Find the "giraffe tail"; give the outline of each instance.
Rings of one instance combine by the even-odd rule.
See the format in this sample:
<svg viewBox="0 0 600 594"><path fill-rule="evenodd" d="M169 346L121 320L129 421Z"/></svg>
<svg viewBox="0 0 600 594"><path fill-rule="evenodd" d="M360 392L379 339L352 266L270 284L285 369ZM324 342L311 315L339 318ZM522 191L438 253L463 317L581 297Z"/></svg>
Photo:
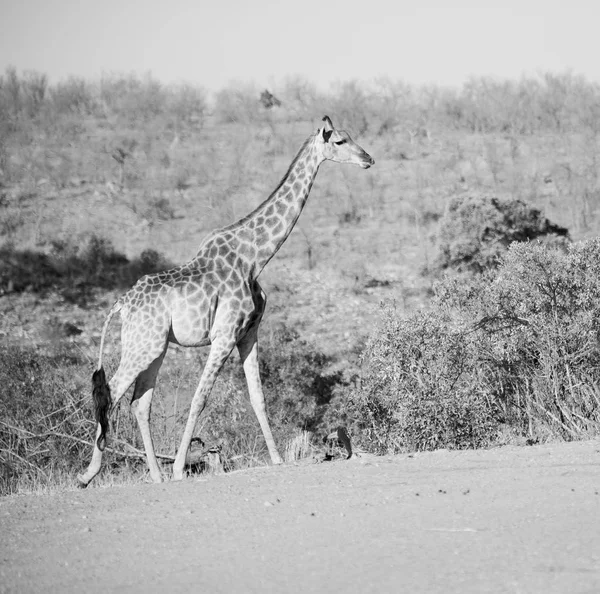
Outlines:
<svg viewBox="0 0 600 594"><path fill-rule="evenodd" d="M92 380L92 393L94 404L94 410L96 421L99 423L101 431L96 443L99 450L104 451L106 444L106 435L108 428L108 420L112 400L111 399L110 390L103 367L101 367L93 373Z"/></svg>
<svg viewBox="0 0 600 594"><path fill-rule="evenodd" d="M92 394L94 405L94 410L95 418L100 426L100 432L96 444L99 450L104 451L106 444L106 435L108 428L108 422L112 401L110 389L102 363L102 356L105 337L110 322L114 314L121 309L122 305L120 299L113 306L109 312L102 330L98 366L92 377Z"/></svg>

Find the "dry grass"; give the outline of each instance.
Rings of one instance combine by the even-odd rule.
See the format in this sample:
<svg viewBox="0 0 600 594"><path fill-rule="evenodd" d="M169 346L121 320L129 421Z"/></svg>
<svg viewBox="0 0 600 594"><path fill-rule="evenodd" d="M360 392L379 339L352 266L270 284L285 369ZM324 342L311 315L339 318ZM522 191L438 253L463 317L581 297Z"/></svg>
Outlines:
<svg viewBox="0 0 600 594"><path fill-rule="evenodd" d="M287 441L284 452L284 462L293 462L305 459L310 457L314 454L314 449L311 443L312 436L311 432L305 431L298 431L298 433Z"/></svg>

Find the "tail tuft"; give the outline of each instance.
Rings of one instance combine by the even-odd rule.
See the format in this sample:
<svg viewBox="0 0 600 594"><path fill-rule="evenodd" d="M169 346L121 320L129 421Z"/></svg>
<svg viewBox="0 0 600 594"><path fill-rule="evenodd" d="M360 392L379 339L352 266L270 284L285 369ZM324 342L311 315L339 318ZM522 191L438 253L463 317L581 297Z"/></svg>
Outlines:
<svg viewBox="0 0 600 594"><path fill-rule="evenodd" d="M102 452L106 445L106 435L108 428L108 421L110 409L112 403L109 386L106 380L106 375L102 366L92 375L92 394L94 402L94 409L96 421L100 424L101 432L97 441L97 446Z"/></svg>

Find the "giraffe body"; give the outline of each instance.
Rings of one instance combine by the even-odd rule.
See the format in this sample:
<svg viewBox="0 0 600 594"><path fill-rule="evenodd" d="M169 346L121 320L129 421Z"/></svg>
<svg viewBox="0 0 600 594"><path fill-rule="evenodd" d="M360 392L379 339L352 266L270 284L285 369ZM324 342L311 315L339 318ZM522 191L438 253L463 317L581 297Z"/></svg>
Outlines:
<svg viewBox="0 0 600 594"><path fill-rule="evenodd" d="M246 376L251 403L259 421L273 463L281 463L268 422L258 368L257 331L265 309L266 297L257 280L258 275L288 237L304 206L320 164L325 160L352 163L368 169L374 160L344 132L335 130L326 115L324 126L306 140L275 191L250 214L233 224L210 233L201 244L197 254L190 262L167 271L144 276L118 300L110 311L102 332L98 370L94 376L94 395L98 425L92 461L84 474L78 476L80 486L86 486L99 471L104 447L108 415L131 384L135 382L132 405L142 435L151 477L156 482L161 482L161 474L154 451L149 427L150 407L157 375L170 342L187 347L210 345L210 350L200 382L191 403L189 416L173 467L173 479L182 479L186 456L198 416L203 410L217 374L233 349L237 346ZM115 374L106 386L102 364L102 352L105 334L112 315L121 313L121 361Z"/></svg>

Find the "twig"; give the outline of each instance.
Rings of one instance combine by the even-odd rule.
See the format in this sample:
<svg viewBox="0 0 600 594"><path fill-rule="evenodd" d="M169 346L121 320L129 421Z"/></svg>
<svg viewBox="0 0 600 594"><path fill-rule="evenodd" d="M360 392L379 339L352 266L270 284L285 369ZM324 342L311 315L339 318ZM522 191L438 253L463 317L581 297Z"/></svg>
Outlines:
<svg viewBox="0 0 600 594"><path fill-rule="evenodd" d="M512 315L505 315L503 316L498 313L492 316L485 316L478 321L472 324L470 329L466 330L465 333L466 334L480 330L487 326L494 322L498 327L490 329L486 328L491 333L500 332L504 330L511 329L516 325L527 326L531 325L530 321L524 318Z"/></svg>
<svg viewBox="0 0 600 594"><path fill-rule="evenodd" d="M24 433L28 435L18 435L19 439L25 440L28 439L45 439L48 437L58 437L77 442L93 449L94 444L81 438L63 433L50 430L40 434L36 434L23 428L12 426L0 420L0 424L17 433ZM108 446L104 449L120 456L139 459L145 459L146 455L144 451L139 450L127 442L116 438L115 442L129 449L131 451L124 451ZM198 460L210 453L213 447L209 446L198 452L194 452L194 459ZM175 456L158 453L155 453L156 457L172 464L175 460Z"/></svg>
<svg viewBox="0 0 600 594"><path fill-rule="evenodd" d="M564 418L568 420L574 428L575 431L580 432L581 430L576 424L571 417L571 411L568 410L558 402L557 401L557 406L561 412Z"/></svg>
<svg viewBox="0 0 600 594"><path fill-rule="evenodd" d="M581 420L583 422L584 426L586 426L590 424L598 426L598 421L595 420L591 418L586 418L574 411L571 411L571 414L575 416Z"/></svg>
<svg viewBox="0 0 600 594"><path fill-rule="evenodd" d="M554 415L549 411L538 403L535 399L530 400L543 412L545 413L558 424L561 426L569 433L576 438L578 434L574 432L567 426L563 423Z"/></svg>
<svg viewBox="0 0 600 594"><path fill-rule="evenodd" d="M78 402L70 402L61 408L53 411L41 417L39 420L42 421L53 416L54 415L60 412L65 411L75 405L82 404L88 399L81 397ZM80 412L82 408L76 408L69 416L76 412Z"/></svg>
<svg viewBox="0 0 600 594"><path fill-rule="evenodd" d="M0 453L3 453L16 458L35 469L35 470L39 472L48 480L48 475L39 467L10 450L0 449Z"/></svg>
<svg viewBox="0 0 600 594"><path fill-rule="evenodd" d="M19 435L19 439L44 439L51 436L58 437L74 441L93 448L94 444L88 441L78 437L50 430L40 434L35 434L23 428L12 426L0 420L0 424L15 432L27 433L27 436ZM124 452L109 446L106 447L106 450L125 457L145 458L145 453L132 446L128 443L121 440L116 440L121 444L131 449L133 452ZM157 458L174 461L175 457L162 454L156 454Z"/></svg>
<svg viewBox="0 0 600 594"><path fill-rule="evenodd" d="M29 431L19 427L14 427L2 421L0 421L0 425L2 425L13 431L22 432L29 434L29 436L33 437L37 437L33 433Z"/></svg>
<svg viewBox="0 0 600 594"><path fill-rule="evenodd" d="M116 448L107 447L106 449L115 453L127 457L142 458L146 457L146 453L136 448L127 442L119 439L115 439L115 441L128 448L133 452L124 452L114 449ZM158 453L155 453L155 457L165 460L173 462L175 461L175 457Z"/></svg>

